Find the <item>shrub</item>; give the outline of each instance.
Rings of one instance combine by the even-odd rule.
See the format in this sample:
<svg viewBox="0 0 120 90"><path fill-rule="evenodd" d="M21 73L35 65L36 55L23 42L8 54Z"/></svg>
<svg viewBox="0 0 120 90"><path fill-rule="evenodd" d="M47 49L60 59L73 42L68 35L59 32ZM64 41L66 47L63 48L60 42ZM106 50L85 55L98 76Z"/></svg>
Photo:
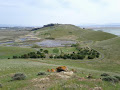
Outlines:
<svg viewBox="0 0 120 90"><path fill-rule="evenodd" d="M0 84L0 88L2 88L2 84Z"/></svg>
<svg viewBox="0 0 120 90"><path fill-rule="evenodd" d="M77 44L72 44L71 47L75 47L79 46L78 42Z"/></svg>
<svg viewBox="0 0 120 90"><path fill-rule="evenodd" d="M40 72L36 75L40 76L38 75L46 75L46 73L44 72Z"/></svg>
<svg viewBox="0 0 120 90"><path fill-rule="evenodd" d="M49 51L48 50L44 50L44 53L48 54Z"/></svg>
<svg viewBox="0 0 120 90"><path fill-rule="evenodd" d="M109 76L102 78L103 81L113 82L116 83L120 81L117 79L117 78Z"/></svg>
<svg viewBox="0 0 120 90"><path fill-rule="evenodd" d="M78 59L84 59L86 57L83 55L77 55L78 57Z"/></svg>
<svg viewBox="0 0 120 90"><path fill-rule="evenodd" d="M26 75L22 73L16 73L12 78L13 82L15 80L24 80L26 77Z"/></svg>
<svg viewBox="0 0 120 90"><path fill-rule="evenodd" d="M108 76L110 75L106 73L102 73L104 74L101 74L101 76Z"/></svg>
<svg viewBox="0 0 120 90"><path fill-rule="evenodd" d="M120 81L120 76L113 76L116 78Z"/></svg>
<svg viewBox="0 0 120 90"><path fill-rule="evenodd" d="M53 48L53 53L59 53L59 49L55 48L54 50Z"/></svg>
<svg viewBox="0 0 120 90"><path fill-rule="evenodd" d="M13 56L13 59L17 59L19 57L17 56Z"/></svg>
<svg viewBox="0 0 120 90"><path fill-rule="evenodd" d="M37 54L41 54L41 52L39 51L37 51Z"/></svg>
<svg viewBox="0 0 120 90"><path fill-rule="evenodd" d="M96 55L96 58L99 58L99 55Z"/></svg>
<svg viewBox="0 0 120 90"><path fill-rule="evenodd" d="M72 59L78 59L77 55L75 53L72 57Z"/></svg>
<svg viewBox="0 0 120 90"><path fill-rule="evenodd" d="M25 54L21 57L24 58L29 58L29 55L27 54Z"/></svg>
<svg viewBox="0 0 120 90"><path fill-rule="evenodd" d="M46 56L43 52L41 55L41 58L46 58Z"/></svg>
<svg viewBox="0 0 120 90"><path fill-rule="evenodd" d="M40 48L40 46L36 44L35 44L30 48Z"/></svg>
<svg viewBox="0 0 120 90"><path fill-rule="evenodd" d="M90 55L89 54L88 59L94 59L96 57L94 55Z"/></svg>
<svg viewBox="0 0 120 90"><path fill-rule="evenodd" d="M43 50L44 49L40 49L41 53Z"/></svg>
<svg viewBox="0 0 120 90"><path fill-rule="evenodd" d="M53 58L53 55L48 56L51 58Z"/></svg>

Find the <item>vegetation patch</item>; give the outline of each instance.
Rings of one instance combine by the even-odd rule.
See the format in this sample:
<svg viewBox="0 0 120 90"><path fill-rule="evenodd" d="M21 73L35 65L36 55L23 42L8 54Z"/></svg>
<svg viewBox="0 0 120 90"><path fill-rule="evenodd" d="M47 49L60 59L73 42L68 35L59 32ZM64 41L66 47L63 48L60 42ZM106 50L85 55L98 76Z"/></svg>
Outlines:
<svg viewBox="0 0 120 90"><path fill-rule="evenodd" d="M37 76L42 75L48 75L44 72L39 72L37 75Z"/></svg>
<svg viewBox="0 0 120 90"><path fill-rule="evenodd" d="M32 58L45 58L47 56L45 55L49 53L48 50L46 50L40 49L40 50L36 52L32 52L25 54L24 54L20 56L13 56L13 59L20 58L25 58L23 59Z"/></svg>
<svg viewBox="0 0 120 90"><path fill-rule="evenodd" d="M0 82L0 88L2 88L2 84Z"/></svg>
<svg viewBox="0 0 120 90"><path fill-rule="evenodd" d="M101 74L101 76L110 76L110 75L106 73L102 73L104 74Z"/></svg>
<svg viewBox="0 0 120 90"><path fill-rule="evenodd" d="M104 81L105 81L117 83L119 82L118 78L110 76L108 76L101 79Z"/></svg>
<svg viewBox="0 0 120 90"><path fill-rule="evenodd" d="M120 81L120 76L116 76L118 75L114 76L116 78Z"/></svg>
<svg viewBox="0 0 120 90"><path fill-rule="evenodd" d="M12 77L12 81L17 80L24 80L26 77L27 76L23 73L17 73Z"/></svg>
<svg viewBox="0 0 120 90"><path fill-rule="evenodd" d="M40 48L40 46L36 44L34 44L34 46L33 44L31 48Z"/></svg>
<svg viewBox="0 0 120 90"><path fill-rule="evenodd" d="M100 53L93 49L85 48L80 48L78 49L77 47L77 52L73 52L68 54L66 53L62 53L59 55L53 55L55 56L51 55L50 56L49 58L60 59L71 59L76 60L77 59L81 59L81 60L86 58L90 59L99 58L100 54ZM57 50L56 49L56 51L57 51Z"/></svg>

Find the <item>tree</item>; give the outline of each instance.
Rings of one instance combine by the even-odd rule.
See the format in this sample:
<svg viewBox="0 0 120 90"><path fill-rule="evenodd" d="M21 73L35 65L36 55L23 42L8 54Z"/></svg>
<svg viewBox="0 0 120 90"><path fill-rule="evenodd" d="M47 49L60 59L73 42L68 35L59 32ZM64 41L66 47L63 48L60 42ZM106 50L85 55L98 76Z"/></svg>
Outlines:
<svg viewBox="0 0 120 90"><path fill-rule="evenodd" d="M43 49L40 49L40 52L43 52Z"/></svg>
<svg viewBox="0 0 120 90"><path fill-rule="evenodd" d="M44 53L47 54L48 54L49 51L48 50L44 50Z"/></svg>
<svg viewBox="0 0 120 90"><path fill-rule="evenodd" d="M13 56L13 59L19 58L17 56Z"/></svg>

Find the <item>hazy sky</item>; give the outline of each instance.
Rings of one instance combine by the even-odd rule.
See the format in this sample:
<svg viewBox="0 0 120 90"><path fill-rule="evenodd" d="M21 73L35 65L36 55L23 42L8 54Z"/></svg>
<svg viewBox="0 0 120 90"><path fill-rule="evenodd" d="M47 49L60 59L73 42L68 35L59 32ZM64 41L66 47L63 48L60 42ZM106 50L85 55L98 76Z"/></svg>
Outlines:
<svg viewBox="0 0 120 90"><path fill-rule="evenodd" d="M37 25L39 26L44 24L53 23L64 23L80 25L81 24L96 24L115 23L120 23L120 0L0 0L0 24L4 24L19 25Z"/></svg>

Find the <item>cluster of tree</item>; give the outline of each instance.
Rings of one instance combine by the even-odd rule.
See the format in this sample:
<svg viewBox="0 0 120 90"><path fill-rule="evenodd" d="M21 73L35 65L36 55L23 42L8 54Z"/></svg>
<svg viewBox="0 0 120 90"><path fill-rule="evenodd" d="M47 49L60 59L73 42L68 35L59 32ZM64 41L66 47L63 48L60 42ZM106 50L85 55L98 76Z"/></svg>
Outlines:
<svg viewBox="0 0 120 90"><path fill-rule="evenodd" d="M31 58L46 58L46 54L50 53L47 51L49 50L46 50L40 49L40 51L27 53L28 54L24 54L20 56L13 56L13 59L20 58L26 58L24 59Z"/></svg>
<svg viewBox="0 0 120 90"><path fill-rule="evenodd" d="M50 54L49 58L60 59L60 58L65 59L74 59L72 60L81 59L87 58L90 59L99 58L100 54L95 50L94 49L88 50L90 49L85 49L81 48L77 53L74 52L70 54L63 54L63 53L59 55L53 55L55 56L51 55Z"/></svg>
<svg viewBox="0 0 120 90"><path fill-rule="evenodd" d="M45 25L42 27L49 27L57 25L60 25L58 23L54 24L53 23Z"/></svg>
<svg viewBox="0 0 120 90"><path fill-rule="evenodd" d="M34 28L30 31L35 31L40 29L42 28Z"/></svg>

